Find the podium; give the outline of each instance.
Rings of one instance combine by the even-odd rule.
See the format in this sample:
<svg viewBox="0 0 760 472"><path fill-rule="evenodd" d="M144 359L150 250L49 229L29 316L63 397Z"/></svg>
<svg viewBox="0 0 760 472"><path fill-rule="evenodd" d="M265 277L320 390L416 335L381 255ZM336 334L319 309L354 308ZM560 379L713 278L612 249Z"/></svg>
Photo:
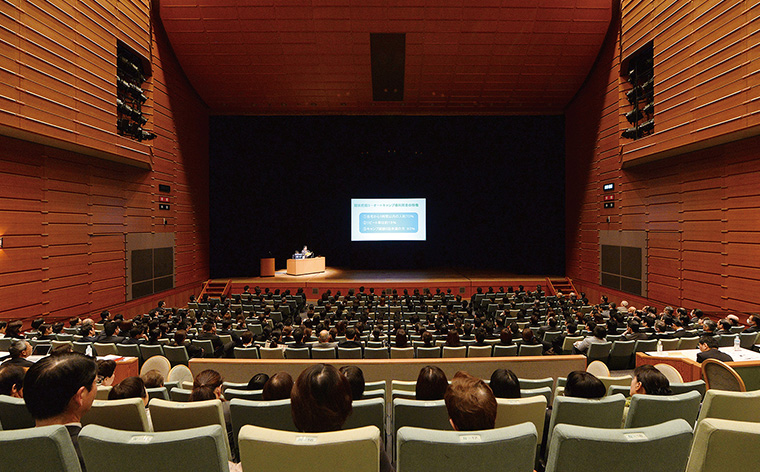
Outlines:
<svg viewBox="0 0 760 472"><path fill-rule="evenodd" d="M260 261L260 277L275 277L275 258L262 258Z"/></svg>
<svg viewBox="0 0 760 472"><path fill-rule="evenodd" d="M316 258L296 259L287 259L287 274L296 276L317 273L325 272L325 257L314 257Z"/></svg>

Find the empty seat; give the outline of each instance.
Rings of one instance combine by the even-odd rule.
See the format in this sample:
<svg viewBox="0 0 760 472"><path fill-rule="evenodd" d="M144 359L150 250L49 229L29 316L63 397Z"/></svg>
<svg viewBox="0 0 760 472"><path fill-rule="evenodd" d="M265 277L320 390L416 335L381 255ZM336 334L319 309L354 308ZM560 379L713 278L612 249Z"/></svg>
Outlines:
<svg viewBox="0 0 760 472"><path fill-rule="evenodd" d="M297 431L292 419L290 399L270 401L256 401L240 399L237 398L230 401L230 416L232 425L234 441L238 441L238 435L241 428L245 425L253 425L265 428L287 431Z"/></svg>
<svg viewBox="0 0 760 472"><path fill-rule="evenodd" d="M596 360L589 363L586 369L586 372L590 373L595 376L599 377L600 376L605 376L610 377L610 370L604 362Z"/></svg>
<svg viewBox="0 0 760 472"><path fill-rule="evenodd" d="M441 358L441 347L416 347L416 358Z"/></svg>
<svg viewBox="0 0 760 472"><path fill-rule="evenodd" d="M140 373L141 376L148 372L152 370L157 370L161 374L164 379L167 379L171 370L171 364L169 360L162 355L154 355L146 359L141 368Z"/></svg>
<svg viewBox="0 0 760 472"><path fill-rule="evenodd" d="M146 388L148 395L149 399L158 398L166 400L170 400L169 394L167 389L165 386L163 387Z"/></svg>
<svg viewBox="0 0 760 472"><path fill-rule="evenodd" d="M501 398L497 398L497 412L495 424L495 428L517 425L522 423L529 422L533 424L537 432L537 438L538 444L541 444L546 415L547 398L542 395L524 398L509 399Z"/></svg>
<svg viewBox="0 0 760 472"><path fill-rule="evenodd" d="M152 472L156 471L193 470L208 472L229 472L229 466L225 439L227 435L222 426L216 425L166 432L133 432L116 430L96 425L88 425L83 428L79 435L79 442L83 457L88 471L107 472Z"/></svg>
<svg viewBox="0 0 760 472"><path fill-rule="evenodd" d="M172 366L181 365L187 365L189 361L189 357L185 346L163 346L163 351L165 356L170 362Z"/></svg>
<svg viewBox="0 0 760 472"><path fill-rule="evenodd" d="M683 383L683 379L680 373L676 368L669 364L660 363L655 365L655 368L659 371L668 379L669 383Z"/></svg>
<svg viewBox="0 0 760 472"><path fill-rule="evenodd" d="M169 396L171 401L180 402L189 402L191 394L192 394L192 390L178 387L174 387L169 390Z"/></svg>
<svg viewBox="0 0 760 472"><path fill-rule="evenodd" d="M634 428L655 425L673 419L682 419L688 422L690 426L694 426L700 407L701 396L697 390L676 395L633 395L625 423L625 428Z"/></svg>
<svg viewBox="0 0 760 472"><path fill-rule="evenodd" d="M602 343L595 343L590 345L586 353L588 363L590 363L596 360L606 363L608 362L610 352L611 352L612 343L608 342Z"/></svg>
<svg viewBox="0 0 760 472"><path fill-rule="evenodd" d="M408 426L431 429L448 430L452 430L444 400L428 401L397 398L392 401L393 409L393 433L397 432L401 427Z"/></svg>
<svg viewBox="0 0 760 472"><path fill-rule="evenodd" d="M713 418L709 418L700 422L697 426L686 472L722 472L726 471L737 472L756 472L760 463L760 423L755 422L735 421Z"/></svg>
<svg viewBox="0 0 760 472"><path fill-rule="evenodd" d="M614 377L596 376L603 384L605 388L605 391L607 391L611 385L616 385L630 388L632 378L629 374L625 376Z"/></svg>
<svg viewBox="0 0 760 472"><path fill-rule="evenodd" d="M554 398L547 441L547 446L551 448L553 429L560 424L567 424L603 428L619 428L622 424L622 419L625 400L624 395L617 394L599 399L592 399L558 396Z"/></svg>
<svg viewBox="0 0 760 472"><path fill-rule="evenodd" d="M682 471L686 467L692 438L692 430L686 421L677 419L653 426L629 429L611 429L562 424L556 426L549 448L546 472L585 472L597 470L612 472L644 471L651 472L665 472Z"/></svg>
<svg viewBox="0 0 760 472"><path fill-rule="evenodd" d="M354 472L377 472L380 467L380 434L378 429L373 426L341 431L318 433L308 433L281 431L247 425L240 429L239 444L242 468L246 471L289 472L299 471L320 472L334 472L338 464Z"/></svg>
<svg viewBox="0 0 760 472"><path fill-rule="evenodd" d="M163 356L163 348L160 344L154 345L147 345L143 344L139 346L141 358L145 361L155 356Z"/></svg>
<svg viewBox="0 0 760 472"><path fill-rule="evenodd" d="M715 359L706 359L701 366L702 376L706 383L708 389L718 389L723 390L745 392L746 388L743 380L734 369L722 361Z"/></svg>
<svg viewBox="0 0 760 472"><path fill-rule="evenodd" d="M41 427L10 430L0 431L0 462L4 470L74 472L81 472L79 460L66 427L62 425L53 425Z"/></svg>
<svg viewBox="0 0 760 472"><path fill-rule="evenodd" d="M614 341L610 351L607 363L610 370L623 370L629 368L635 347L635 341L627 341L617 340L619 341Z"/></svg>
<svg viewBox="0 0 760 472"><path fill-rule="evenodd" d="M376 398L364 398L360 400L354 400L352 403L352 412L349 416L344 424L342 429L350 429L373 425L379 429L381 437L385 437L385 396Z"/></svg>
<svg viewBox="0 0 760 472"><path fill-rule="evenodd" d="M397 448L397 472L491 471L510 472L521 472L533 470L537 440L537 431L532 423L523 423L518 425L489 430L458 432L460 431L434 431L406 426L398 431Z"/></svg>
<svg viewBox="0 0 760 472"><path fill-rule="evenodd" d="M173 431L212 425L220 425L226 432L226 426L221 401L217 399L193 402L177 402L154 399L149 403L149 408L154 431ZM227 454L231 458L230 448L228 442L227 434L224 434Z"/></svg>
<svg viewBox="0 0 760 472"><path fill-rule="evenodd" d="M182 386L182 382L188 382L192 385L194 377L192 373L188 367L180 364L173 367L170 371L168 375L165 379L166 382L178 382L178 385Z"/></svg>
<svg viewBox="0 0 760 472"><path fill-rule="evenodd" d="M92 407L82 418L82 425L94 424L115 429L131 431L151 431L151 426L147 416L143 400L140 398L126 398L128 399L110 400L94 400Z"/></svg>
<svg viewBox="0 0 760 472"><path fill-rule="evenodd" d="M95 355L100 356L115 355L119 355L117 348L115 343L98 343L96 342L92 344Z"/></svg>
<svg viewBox="0 0 760 472"><path fill-rule="evenodd" d="M682 383L675 383L671 382L670 387L673 394L685 393L685 392L694 390L699 392L703 400L706 392L706 385L704 381L700 379L695 381Z"/></svg>
<svg viewBox="0 0 760 472"><path fill-rule="evenodd" d="M698 346L699 337L682 337L679 344L678 349L681 350L696 349Z"/></svg>
<svg viewBox="0 0 760 472"><path fill-rule="evenodd" d="M760 422L760 390L747 392L736 392L711 389L706 392L699 414L697 422L699 422L706 418L714 418L730 420Z"/></svg>

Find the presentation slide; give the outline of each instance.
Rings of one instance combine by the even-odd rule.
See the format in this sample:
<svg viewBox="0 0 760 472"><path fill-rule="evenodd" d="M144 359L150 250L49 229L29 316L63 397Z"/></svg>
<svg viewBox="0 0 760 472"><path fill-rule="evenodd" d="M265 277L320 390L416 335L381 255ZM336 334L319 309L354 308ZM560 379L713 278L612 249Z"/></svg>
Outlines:
<svg viewBox="0 0 760 472"><path fill-rule="evenodd" d="M426 199L422 198L411 199L409 198L385 199L351 199L351 241L426 241Z"/></svg>

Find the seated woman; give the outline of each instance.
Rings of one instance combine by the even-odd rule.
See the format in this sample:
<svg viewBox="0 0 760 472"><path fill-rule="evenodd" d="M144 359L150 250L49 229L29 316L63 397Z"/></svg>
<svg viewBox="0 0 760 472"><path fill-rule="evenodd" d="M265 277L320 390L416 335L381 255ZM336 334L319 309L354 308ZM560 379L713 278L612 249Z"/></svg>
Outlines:
<svg viewBox="0 0 760 472"><path fill-rule="evenodd" d="M131 398L142 398L145 407L147 407L149 399L144 383L141 377L134 376L126 378L112 388L108 395L108 400L115 400Z"/></svg>
<svg viewBox="0 0 760 472"><path fill-rule="evenodd" d="M460 338L458 332L454 329L450 329L448 332L445 344L443 345L450 347L460 347L461 343Z"/></svg>
<svg viewBox="0 0 760 472"><path fill-rule="evenodd" d="M292 388L294 382L290 374L286 372L282 371L275 374L264 384L262 394L263 400L268 401L287 399L290 398L290 395Z"/></svg>
<svg viewBox="0 0 760 472"><path fill-rule="evenodd" d="M231 432L231 428L229 402L224 399L222 393L222 389L223 379L219 373L211 369L207 369L199 373L195 378L189 400L191 402L218 399L222 401L224 417L227 427L228 433Z"/></svg>
<svg viewBox="0 0 760 472"><path fill-rule="evenodd" d="M116 362L110 359L108 360L100 360L96 361L98 366L98 373L96 379L96 383L100 386L112 386L114 379L115 374Z"/></svg>
<svg viewBox="0 0 760 472"><path fill-rule="evenodd" d="M585 398L590 399L598 399L605 396L606 390L603 383L594 375L584 371L573 371L568 375L566 385L564 391L564 396L569 397Z"/></svg>
<svg viewBox="0 0 760 472"><path fill-rule="evenodd" d="M445 374L439 367L427 365L421 369L417 379L415 391L415 395L416 400L424 400L431 401L444 399L445 392L448 385L447 378Z"/></svg>
<svg viewBox="0 0 760 472"><path fill-rule="evenodd" d="M535 336L534 332L531 328L527 327L522 331L522 345L536 345L541 344L540 340Z"/></svg>
<svg viewBox="0 0 760 472"><path fill-rule="evenodd" d="M667 377L652 365L639 365L633 372L630 390L630 395L638 394L661 395L670 395L672 394Z"/></svg>
<svg viewBox="0 0 760 472"><path fill-rule="evenodd" d="M404 348L409 347L408 340L405 330L401 329L400 328L397 332L395 340L394 347L400 348Z"/></svg>
<svg viewBox="0 0 760 472"><path fill-rule="evenodd" d="M291 395L291 408L294 424L299 431L309 433L339 431L352 411L352 395L348 380L333 365L317 364L303 371L296 380ZM393 472L393 468L382 444L380 450L380 472Z"/></svg>
<svg viewBox="0 0 760 472"><path fill-rule="evenodd" d="M521 398L520 386L518 377L510 369L496 369L493 373L490 380L490 387L497 398Z"/></svg>
<svg viewBox="0 0 760 472"><path fill-rule="evenodd" d="M421 339L423 343L423 347L430 348L435 347L432 333L428 331L424 331L421 336Z"/></svg>

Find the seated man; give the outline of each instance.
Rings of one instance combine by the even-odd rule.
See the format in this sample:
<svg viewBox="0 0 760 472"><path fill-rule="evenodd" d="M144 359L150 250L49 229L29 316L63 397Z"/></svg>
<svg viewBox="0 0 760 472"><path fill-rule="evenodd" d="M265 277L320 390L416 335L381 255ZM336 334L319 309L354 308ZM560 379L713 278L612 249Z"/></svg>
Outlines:
<svg viewBox="0 0 760 472"><path fill-rule="evenodd" d="M78 445L78 435L81 429L81 418L91 407L97 391L96 381L97 364L91 359L76 352L43 358L28 370L24 380L24 398L27 407L37 426L43 426L59 424L66 426L78 455L82 469L85 470L84 463Z"/></svg>
<svg viewBox="0 0 760 472"><path fill-rule="evenodd" d="M338 348L360 348L362 347L361 343L357 339L358 335L357 330L353 327L349 327L346 331L346 339L338 344Z"/></svg>
<svg viewBox="0 0 760 472"><path fill-rule="evenodd" d="M11 342L9 349L10 358L2 363L2 367L14 365L26 368L30 367L35 364L25 358L32 354L33 349L30 343L22 339L17 339Z"/></svg>
<svg viewBox="0 0 760 472"><path fill-rule="evenodd" d="M591 344L597 344L606 342L606 329L603 325L598 325L593 328L593 336L589 336L580 341L576 341L573 345L578 353L586 353L588 350Z"/></svg>
<svg viewBox="0 0 760 472"><path fill-rule="evenodd" d="M212 356L217 358L224 357L233 357L234 349L235 346L233 342L224 343L216 333L216 325L212 322L208 321L202 325L202 332L195 338L199 340L210 340L212 343L214 351Z"/></svg>
<svg viewBox="0 0 760 472"><path fill-rule="evenodd" d="M706 359L713 358L725 362L732 362L733 358L729 355L723 352L718 349L718 342L717 338L709 334L705 334L700 338L698 346L701 352L697 353L696 360L698 363L702 363Z"/></svg>
<svg viewBox="0 0 760 472"><path fill-rule="evenodd" d="M490 388L482 380L472 376L460 370L455 375L446 390L444 398L451 425L457 431L471 431L493 429L495 425L497 406L496 398Z"/></svg>
<svg viewBox="0 0 760 472"><path fill-rule="evenodd" d="M0 395L5 395L17 398L23 398L23 382L26 370L23 367L12 365L0 368Z"/></svg>

